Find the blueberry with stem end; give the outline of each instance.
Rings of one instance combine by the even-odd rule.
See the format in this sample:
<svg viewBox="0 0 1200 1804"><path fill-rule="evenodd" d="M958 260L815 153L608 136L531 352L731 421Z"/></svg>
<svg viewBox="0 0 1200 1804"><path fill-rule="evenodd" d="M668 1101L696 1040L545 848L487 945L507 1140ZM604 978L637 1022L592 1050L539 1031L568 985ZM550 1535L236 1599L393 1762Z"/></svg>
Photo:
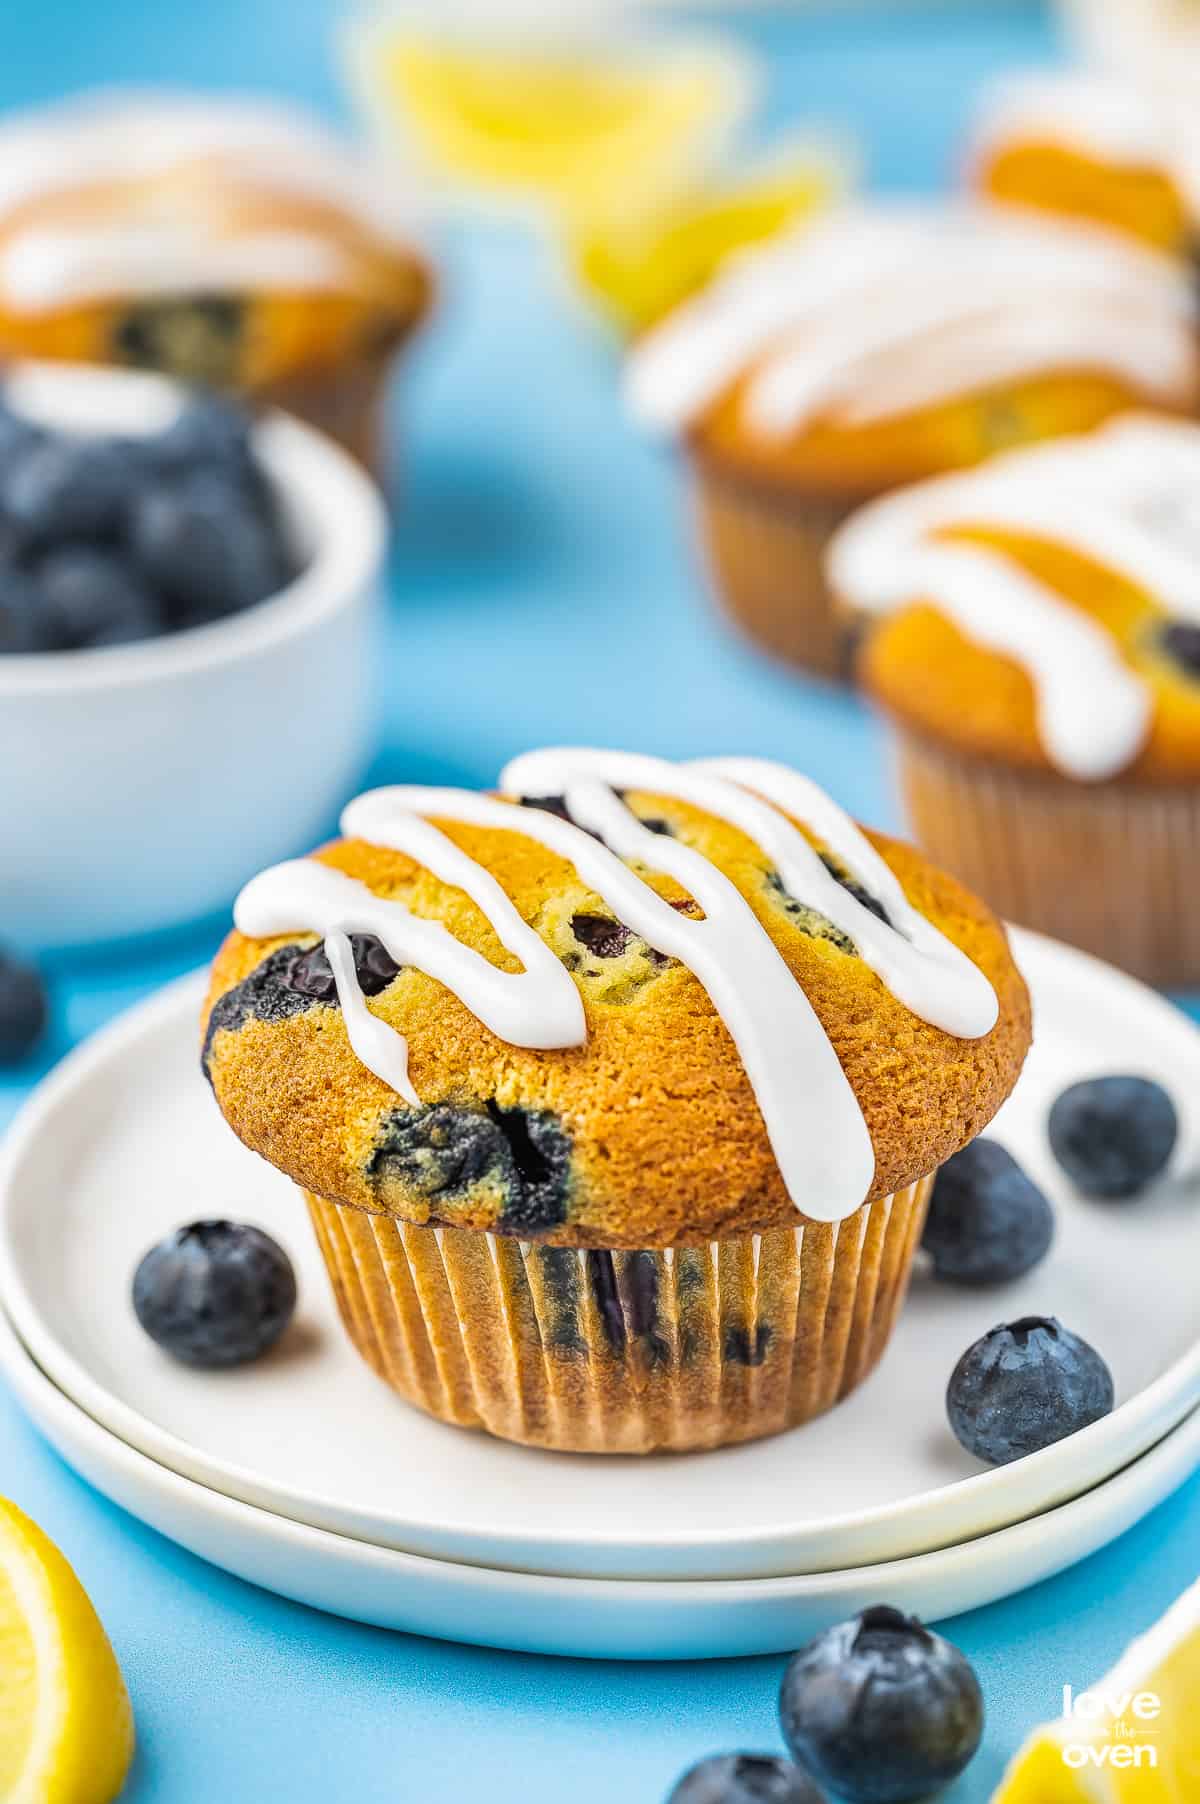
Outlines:
<svg viewBox="0 0 1200 1804"><path fill-rule="evenodd" d="M1049 1114L1050 1149L1067 1175L1088 1196L1124 1200L1140 1193L1167 1169L1178 1135L1178 1119L1173 1102L1161 1085L1140 1076L1107 1075L1072 1085L1057 1098Z"/></svg>
<svg viewBox="0 0 1200 1804"><path fill-rule="evenodd" d="M980 1746L984 1720L983 1700L976 1675L964 1655L947 1641L895 1609L881 1605L824 1632L792 1656L780 1691L780 1719L786 1744L795 1761L847 1804L912 1804L949 1783L966 1768Z"/></svg>
<svg viewBox="0 0 1200 1804"><path fill-rule="evenodd" d="M964 1353L951 1377L947 1393L947 1411L951 1427L964 1448L991 1466L1005 1465L1057 1443L1111 1413L1115 1400L1112 1374L1103 1358L1085 1341L1069 1332L1054 1318L1032 1316L992 1329Z"/></svg>
<svg viewBox="0 0 1200 1804"><path fill-rule="evenodd" d="M826 1797L810 1776L789 1761L766 1754L732 1754L705 1759L687 1771L669 1794L666 1804L828 1804Z"/></svg>
<svg viewBox="0 0 1200 1804"><path fill-rule="evenodd" d="M1054 1236L1054 1215L1050 1203L1002 1145L981 1137L952 1156L936 1175L922 1244L931 1257L937 1279L965 1286L983 1286L1010 1281L1034 1268L1048 1252Z"/></svg>
<svg viewBox="0 0 1200 1804"><path fill-rule="evenodd" d="M275 1345L293 1317L297 1293L294 1271L286 1254L271 1237L258 1228L225 1220L197 1221L175 1231L145 1254L135 1273L132 1291L133 1308L143 1329L164 1351L184 1363L203 1368L231 1367L255 1360Z"/></svg>

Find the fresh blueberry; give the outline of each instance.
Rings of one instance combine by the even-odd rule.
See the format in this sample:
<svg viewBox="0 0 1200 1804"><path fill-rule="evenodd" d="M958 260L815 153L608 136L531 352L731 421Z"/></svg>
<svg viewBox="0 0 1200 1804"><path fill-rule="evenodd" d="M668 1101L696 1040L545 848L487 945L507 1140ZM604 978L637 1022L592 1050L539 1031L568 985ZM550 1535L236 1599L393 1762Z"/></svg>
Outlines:
<svg viewBox="0 0 1200 1804"><path fill-rule="evenodd" d="M1049 1116L1050 1146L1061 1167L1082 1192L1096 1197L1122 1199L1137 1195L1166 1170L1178 1135L1177 1113L1170 1097L1158 1083L1136 1076L1112 1075L1076 1083L1056 1099Z"/></svg>
<svg viewBox="0 0 1200 1804"><path fill-rule="evenodd" d="M27 571L6 559L0 559L0 655L50 651L58 648L45 612L41 592Z"/></svg>
<svg viewBox="0 0 1200 1804"><path fill-rule="evenodd" d="M707 1758L685 1773L670 1794L666 1804L828 1804L825 1795L808 1775L792 1763L770 1755L734 1754Z"/></svg>
<svg viewBox="0 0 1200 1804"><path fill-rule="evenodd" d="M141 479L141 469L127 442L110 439L48 435L38 438L0 469L0 511L25 544L50 545L71 539L111 539L120 535Z"/></svg>
<svg viewBox="0 0 1200 1804"><path fill-rule="evenodd" d="M292 574L277 534L245 492L221 472L200 470L176 486L147 489L134 509L131 528L131 552L143 579L166 599L170 625L179 628L208 623L249 607L276 593Z"/></svg>
<svg viewBox="0 0 1200 1804"><path fill-rule="evenodd" d="M16 1064L34 1050L46 1027L48 1010L45 990L37 971L0 947L0 1065Z"/></svg>
<svg viewBox="0 0 1200 1804"><path fill-rule="evenodd" d="M130 643L154 636L161 630L162 620L158 605L119 552L100 546L70 544L49 551L32 567L31 578L41 595L43 636L57 649L69 650Z"/></svg>
<svg viewBox="0 0 1200 1804"><path fill-rule="evenodd" d="M934 1184L922 1245L931 1256L937 1278L969 1287L1004 1283L1032 1269L1046 1255L1054 1236L1054 1216L1050 1203L1002 1145L992 1140L980 1138L953 1155L940 1170Z"/></svg>
<svg viewBox="0 0 1200 1804"><path fill-rule="evenodd" d="M291 1320L296 1301L296 1282L291 1262L276 1242L260 1229L224 1220L207 1220L181 1227L150 1250L140 1262L133 1280L133 1306L142 1328L161 1348L185 1364L209 1368L236 1366L260 1357L277 1342Z"/></svg>
<svg viewBox="0 0 1200 1804"><path fill-rule="evenodd" d="M215 394L196 394L167 430L146 443L147 457L154 469L170 476L185 474L200 465L212 465L236 472L254 468L250 439L252 420L246 409L228 398Z"/></svg>
<svg viewBox="0 0 1200 1804"><path fill-rule="evenodd" d="M400 969L377 936L353 933L350 937L356 975L360 989L367 996L377 996L393 981ZM332 970L322 942L300 955L291 967L287 980L290 986L304 995L320 1001L337 1002L337 992Z"/></svg>
<svg viewBox="0 0 1200 1804"><path fill-rule="evenodd" d="M952 1374L947 1393L947 1414L955 1435L966 1450L993 1467L1008 1464L1058 1442L1108 1415L1114 1407L1114 1384L1108 1365L1087 1342L1065 1330L1055 1318L1029 1317L995 1328L966 1350Z"/></svg>
<svg viewBox="0 0 1200 1804"><path fill-rule="evenodd" d="M962 1652L914 1619L888 1607L875 1607L822 1633L792 1657L780 1692L780 1718L785 1740L794 1760L848 1804L909 1804L943 1787L964 1770L980 1746L985 1716L976 1674Z"/></svg>

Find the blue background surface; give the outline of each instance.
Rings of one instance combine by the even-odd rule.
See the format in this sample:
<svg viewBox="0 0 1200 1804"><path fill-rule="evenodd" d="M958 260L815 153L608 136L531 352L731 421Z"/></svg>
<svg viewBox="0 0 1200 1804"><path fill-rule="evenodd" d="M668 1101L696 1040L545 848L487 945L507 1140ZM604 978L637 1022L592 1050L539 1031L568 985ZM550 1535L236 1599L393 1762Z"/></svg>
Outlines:
<svg viewBox="0 0 1200 1804"><path fill-rule="evenodd" d="M712 616L687 537L685 498L670 459L638 443L619 416L611 346L565 298L554 268L496 234L462 232L448 248L447 300L406 381L406 507L395 556L386 669L388 728L376 775L487 782L510 752L545 740L576 739L678 753L746 750L796 760L869 821L895 822L878 735L853 700L795 682L739 645ZM129 1796L139 1804L420 1800L422 1804L541 1804L569 1793L576 1804L659 1804L680 1768L708 1750L774 1745L778 1659L658 1667L557 1662L420 1641L322 1617L251 1588L192 1558L96 1497L42 1443L0 1390L0 1483L62 1543L90 1587L120 1653L136 1705L142 1743ZM946 179L977 82L1001 68L1054 55L1052 27L1036 7L975 5L761 17L744 28L769 58L768 122L808 111L859 131L878 185L929 188ZM103 79L262 87L341 110L329 49L333 7L315 0L8 0L0 32L0 107L35 101ZM1063 1684L1086 1685L1200 1570L1199 1480L1114 1546L1057 1581L956 1622L951 1632L977 1663L990 1707L985 1751L948 1799L983 1804L1026 1729L1058 1709ZM38 1065L0 1081L0 1126L40 1069L112 1014L212 951L217 924L147 946L79 956L57 967L55 1038Z"/></svg>

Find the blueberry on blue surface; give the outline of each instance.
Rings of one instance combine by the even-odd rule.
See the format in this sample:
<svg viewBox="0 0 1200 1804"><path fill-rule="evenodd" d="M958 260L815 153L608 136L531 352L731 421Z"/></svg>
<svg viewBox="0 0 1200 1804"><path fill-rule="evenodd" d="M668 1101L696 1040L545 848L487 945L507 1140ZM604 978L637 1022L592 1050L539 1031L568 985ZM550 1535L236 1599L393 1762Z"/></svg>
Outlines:
<svg viewBox="0 0 1200 1804"><path fill-rule="evenodd" d="M952 1430L965 1449L990 1466L1004 1465L1044 1449L1108 1415L1114 1407L1114 1383L1107 1363L1087 1342L1067 1331L1055 1318L1029 1317L995 1328L970 1347L955 1367L947 1392L947 1412Z"/></svg>
<svg viewBox="0 0 1200 1804"><path fill-rule="evenodd" d="M0 466L0 513L26 544L52 545L73 539L105 540L119 537L142 479L141 467L127 442L103 438L80 438L64 435L44 435Z"/></svg>
<svg viewBox="0 0 1200 1804"><path fill-rule="evenodd" d="M1012 1280L1033 1268L1046 1255L1054 1236L1054 1216L1051 1204L1002 1145L981 1137L950 1157L935 1179L922 1245L932 1258L935 1274L941 1280L966 1286L984 1286Z"/></svg>
<svg viewBox="0 0 1200 1804"><path fill-rule="evenodd" d="M186 1364L209 1369L245 1364L261 1356L277 1342L293 1316L297 1295L294 1271L286 1254L271 1237L258 1228L225 1220L198 1221L174 1231L145 1255L135 1272L132 1294L134 1310L143 1329L164 1351Z"/></svg>
<svg viewBox="0 0 1200 1804"><path fill-rule="evenodd" d="M791 1762L769 1755L733 1754L708 1758L686 1772L668 1796L667 1804L828 1804L825 1795L810 1777Z"/></svg>
<svg viewBox="0 0 1200 1804"><path fill-rule="evenodd" d="M35 1049L46 1027L48 1012L46 993L38 971L0 947L0 1065L16 1064Z"/></svg>
<svg viewBox="0 0 1200 1804"><path fill-rule="evenodd" d="M979 1748L985 1711L978 1680L962 1652L914 1619L882 1605L824 1632L795 1654L787 1667L780 1692L780 1719L786 1744L796 1762L839 1798L854 1804L911 1804L946 1785L965 1769Z"/></svg>
<svg viewBox="0 0 1200 1804"><path fill-rule="evenodd" d="M1080 1082L1065 1090L1053 1104L1049 1118L1050 1147L1062 1168L1081 1191L1094 1197L1120 1199L1136 1196L1166 1170L1178 1136L1178 1119L1172 1099L1159 1084L1139 1076L1111 1075Z"/></svg>
<svg viewBox="0 0 1200 1804"><path fill-rule="evenodd" d="M132 557L144 581L165 597L170 625L179 628L205 624L243 610L277 592L291 573L278 537L244 489L222 472L201 470L174 486L148 488L133 509L130 537Z"/></svg>
<svg viewBox="0 0 1200 1804"><path fill-rule="evenodd" d="M99 545L70 544L47 551L31 568L30 578L41 597L42 637L58 650L72 650L130 643L154 636L161 628L161 613L156 601L119 552Z"/></svg>

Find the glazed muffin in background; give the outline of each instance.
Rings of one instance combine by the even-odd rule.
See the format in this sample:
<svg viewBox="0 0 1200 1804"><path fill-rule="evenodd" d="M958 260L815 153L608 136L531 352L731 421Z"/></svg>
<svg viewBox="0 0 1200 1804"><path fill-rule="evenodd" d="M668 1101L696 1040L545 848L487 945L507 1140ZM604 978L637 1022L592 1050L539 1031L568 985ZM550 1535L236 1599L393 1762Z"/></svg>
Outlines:
<svg viewBox="0 0 1200 1804"><path fill-rule="evenodd" d="M862 622L860 677L895 727L901 781L916 839L926 851L987 897L1003 916L1075 943L1158 985L1200 982L1200 930L1192 900L1200 858L1200 426L1145 415L1114 422L1095 434L1009 455L974 473L917 486L865 509L835 538L828 561L832 585Z"/></svg>
<svg viewBox="0 0 1200 1804"><path fill-rule="evenodd" d="M756 759L690 764L579 750L526 754L501 775L502 796L405 788L374 791L348 806L341 840L247 885L211 977L202 1057L218 1103L235 1133L302 1187L349 1335L370 1365L407 1399L446 1421L540 1447L601 1452L699 1449L780 1432L829 1408L867 1376L883 1352L901 1307L935 1169L984 1128L1014 1085L1030 1039L1028 998L1000 925L987 908L905 846L862 832L804 777Z"/></svg>
<svg viewBox="0 0 1200 1804"><path fill-rule="evenodd" d="M828 676L845 675L849 649L843 623L831 605L822 562L829 535L862 502L909 482L973 464L1014 446L1086 430L1135 405L1190 412L1199 392L1194 301L1187 273L1171 259L1105 232L1006 208L964 205L855 208L731 263L717 281L639 341L631 356L627 387L633 412L647 427L683 438L695 476L702 530L717 584L735 620L772 652Z"/></svg>
<svg viewBox="0 0 1200 1804"><path fill-rule="evenodd" d="M1032 208L1121 232L1173 256L1187 257L1194 253L1200 204L1200 128L1193 103L1184 106L1112 76L1080 71L1027 74L997 83L985 96L974 127L969 157L971 183L981 195L994 201Z"/></svg>
<svg viewBox="0 0 1200 1804"><path fill-rule="evenodd" d="M165 92L100 93L0 122L0 356L134 365L281 407L329 433L369 465L376 461L378 414L393 357L429 309L431 272L414 239L411 210L365 154L306 117L264 99Z"/></svg>

